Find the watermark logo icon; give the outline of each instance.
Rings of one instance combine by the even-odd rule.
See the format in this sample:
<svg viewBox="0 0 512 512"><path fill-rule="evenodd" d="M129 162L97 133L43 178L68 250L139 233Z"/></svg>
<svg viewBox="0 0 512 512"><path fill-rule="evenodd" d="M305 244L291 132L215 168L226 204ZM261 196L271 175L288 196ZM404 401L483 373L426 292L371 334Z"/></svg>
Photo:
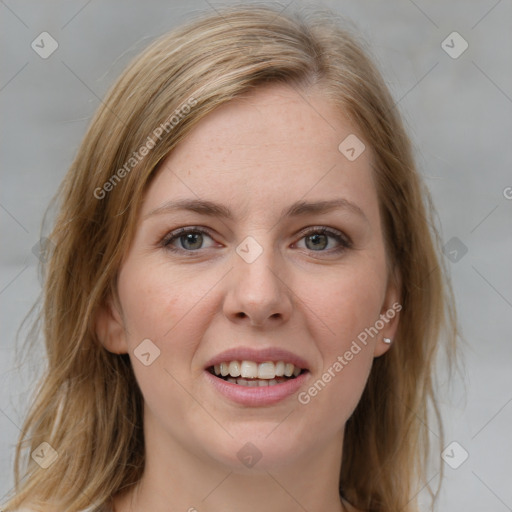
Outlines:
<svg viewBox="0 0 512 512"><path fill-rule="evenodd" d="M445 448L441 454L441 456L445 463L453 469L457 469L469 458L469 454L458 442L454 441Z"/></svg>
<svg viewBox="0 0 512 512"><path fill-rule="evenodd" d="M246 467L251 468L255 466L258 461L262 458L262 454L260 450L251 442L247 442L237 453L238 458Z"/></svg>
<svg viewBox="0 0 512 512"><path fill-rule="evenodd" d="M53 250L54 246L53 242L48 238L43 237L32 247L31 252L43 263L47 263L49 256L50 251Z"/></svg>
<svg viewBox="0 0 512 512"><path fill-rule="evenodd" d="M350 134L339 144L338 149L349 161L355 161L365 150L365 146L363 142L354 134Z"/></svg>
<svg viewBox="0 0 512 512"><path fill-rule="evenodd" d="M31 457L41 468L46 469L52 465L58 458L58 454L56 450L47 442L43 442L34 449L31 454Z"/></svg>
<svg viewBox="0 0 512 512"><path fill-rule="evenodd" d="M41 58L46 59L50 57L58 48L58 42L47 32L45 31L40 34L32 41L31 46L32 48Z"/></svg>
<svg viewBox="0 0 512 512"><path fill-rule="evenodd" d="M452 263L456 263L462 259L466 255L468 251L468 247L457 237L452 237L443 247L443 252L445 255Z"/></svg>
<svg viewBox="0 0 512 512"><path fill-rule="evenodd" d="M251 236L248 236L237 246L236 251L238 255L248 263L252 263L262 254L263 250L262 246Z"/></svg>
<svg viewBox="0 0 512 512"><path fill-rule="evenodd" d="M144 339L136 348L134 351L134 354L144 366L149 366L159 357L161 352L157 345L153 343L150 339Z"/></svg>
<svg viewBox="0 0 512 512"><path fill-rule="evenodd" d="M453 59L457 59L466 51L469 46L468 42L457 32L455 30L446 37L441 44L442 49Z"/></svg>

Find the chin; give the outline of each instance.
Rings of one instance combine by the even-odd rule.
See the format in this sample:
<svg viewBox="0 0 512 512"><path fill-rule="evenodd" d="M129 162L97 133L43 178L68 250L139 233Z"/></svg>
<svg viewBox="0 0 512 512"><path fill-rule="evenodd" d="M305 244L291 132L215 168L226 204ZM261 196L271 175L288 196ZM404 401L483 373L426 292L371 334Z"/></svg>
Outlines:
<svg viewBox="0 0 512 512"><path fill-rule="evenodd" d="M304 436L300 442L302 450L298 451L298 441L294 442L290 435L278 434L275 422L270 430L265 422L260 429L252 428L245 428L243 435L236 436L228 441L214 443L215 448L222 448L223 451L207 449L211 458L219 464L227 467L229 471L242 474L255 474L278 470L288 466L294 466L303 453L304 449ZM276 430L272 433L272 428Z"/></svg>

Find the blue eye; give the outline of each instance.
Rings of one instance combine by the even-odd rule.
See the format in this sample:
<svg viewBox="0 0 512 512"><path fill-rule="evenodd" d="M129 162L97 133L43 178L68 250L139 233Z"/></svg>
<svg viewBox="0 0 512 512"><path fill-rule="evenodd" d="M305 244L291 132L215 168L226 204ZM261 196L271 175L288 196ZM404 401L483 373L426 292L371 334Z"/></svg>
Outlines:
<svg viewBox="0 0 512 512"><path fill-rule="evenodd" d="M187 228L181 228L171 233L162 240L162 245L172 251L186 251L190 252L205 248L203 245L205 237L212 239L205 230L195 227L191 227ZM177 242L178 247L175 246Z"/></svg>
<svg viewBox="0 0 512 512"><path fill-rule="evenodd" d="M305 241L305 245L306 249L316 252L337 252L351 247L351 241L344 235L340 232L323 227L314 228L303 234L303 238L300 239ZM330 242L330 239L335 241L334 244Z"/></svg>
<svg viewBox="0 0 512 512"><path fill-rule="evenodd" d="M191 254L207 248L213 247L215 243L207 230L193 226L178 229L166 235L160 243L165 248L170 251L175 252L187 253ZM305 247L301 247L313 252L326 253L337 253L352 247L352 243L349 238L339 231L323 227L316 227L302 233L302 237L295 245L297 246L304 240ZM209 245L204 245L209 241Z"/></svg>

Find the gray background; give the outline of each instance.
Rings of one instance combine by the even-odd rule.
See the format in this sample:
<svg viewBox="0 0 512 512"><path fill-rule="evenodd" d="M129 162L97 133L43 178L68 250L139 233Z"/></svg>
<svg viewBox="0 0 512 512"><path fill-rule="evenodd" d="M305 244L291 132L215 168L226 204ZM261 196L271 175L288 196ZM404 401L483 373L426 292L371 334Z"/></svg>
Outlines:
<svg viewBox="0 0 512 512"><path fill-rule="evenodd" d="M437 511L512 511L512 439L510 435L512 420L512 271L512 172L512 4L510 0L452 1L393 0L302 2L297 0L286 8L293 9L303 5L326 5L352 20L369 43L405 119L415 147L418 162L437 207L444 244L450 241L448 256L459 261L449 261L462 329L467 342L463 347L464 365L448 387L446 377L441 375L443 400L441 405L446 424L446 444L457 441L454 451L448 450L452 466L466 450L470 457L456 470L445 464L446 479ZM13 484L11 468L15 444L34 375L38 373L40 353L33 353L20 372L15 366L15 335L21 321L40 291L36 258L32 251L39 239L43 213L72 160L91 116L108 88L128 62L154 38L185 20L192 11L211 9L224 4L201 1L90 1L48 2L0 0L0 41L1 45L0 104L2 118L0 142L1 176L0 206L1 240L0 289L2 334L0 344L0 501ZM60 46L48 59L42 59L30 46L42 31L49 32ZM467 50L456 59L449 57L440 44L455 30L470 44ZM462 48L456 40L454 50Z"/></svg>

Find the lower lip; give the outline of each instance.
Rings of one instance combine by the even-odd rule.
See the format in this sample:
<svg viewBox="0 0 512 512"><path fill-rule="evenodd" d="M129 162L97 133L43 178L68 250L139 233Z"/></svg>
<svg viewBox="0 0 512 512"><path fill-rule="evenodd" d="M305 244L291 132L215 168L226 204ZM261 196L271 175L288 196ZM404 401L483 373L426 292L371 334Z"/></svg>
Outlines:
<svg viewBox="0 0 512 512"><path fill-rule="evenodd" d="M256 386L252 387L235 384L228 382L214 376L207 370L205 370L206 377L219 392L226 397L231 400L242 405L251 406L263 406L275 404L287 398L297 392L309 376L309 372L306 371L295 378L282 383L271 386Z"/></svg>

